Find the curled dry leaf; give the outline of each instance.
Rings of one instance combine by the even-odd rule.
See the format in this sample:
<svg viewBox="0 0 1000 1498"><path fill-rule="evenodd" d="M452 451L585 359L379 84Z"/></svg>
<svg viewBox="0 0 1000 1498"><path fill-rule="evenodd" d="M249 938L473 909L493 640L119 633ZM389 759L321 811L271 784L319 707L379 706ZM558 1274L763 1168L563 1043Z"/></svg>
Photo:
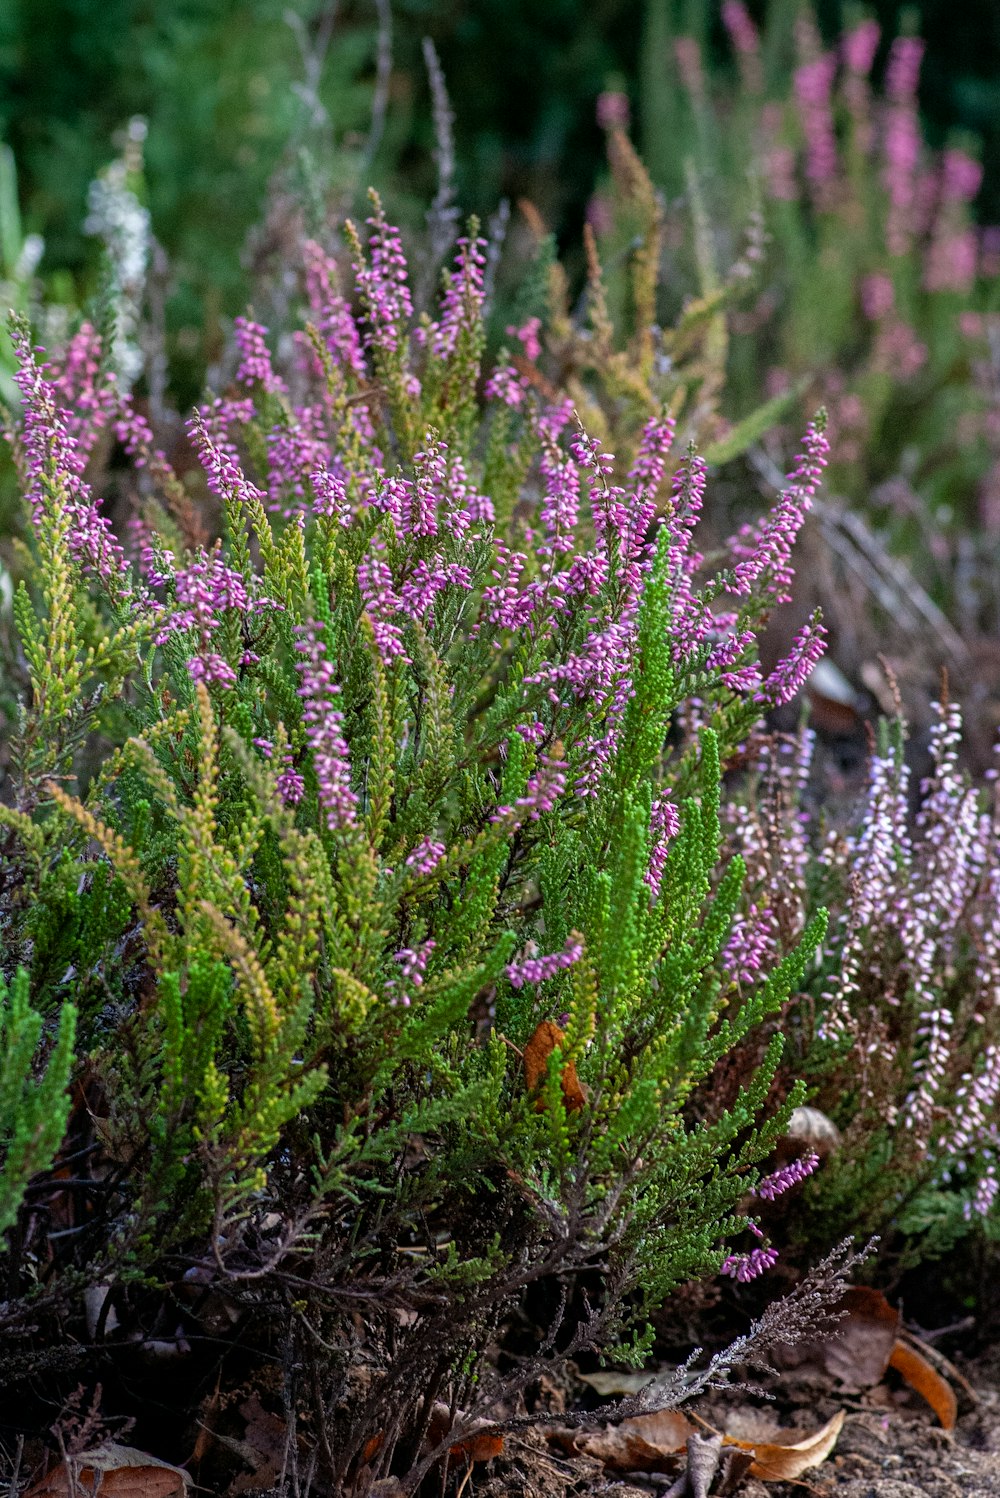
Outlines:
<svg viewBox="0 0 1000 1498"><path fill-rule="evenodd" d="M607 1467L620 1472L664 1470L690 1442L696 1427L678 1410L665 1410L623 1420L617 1426L591 1431L556 1429L549 1432L570 1454L594 1457ZM820 1429L806 1436L799 1432L768 1428L765 1439L750 1439L747 1435L722 1435L722 1446L734 1448L751 1456L750 1474L765 1481L788 1481L821 1464L833 1450L845 1419L843 1410Z"/></svg>
<svg viewBox="0 0 1000 1498"><path fill-rule="evenodd" d="M92 1451L67 1458L31 1488L25 1498L73 1498L79 1494L91 1495L95 1498L185 1498L190 1480L186 1472L131 1447L108 1443Z"/></svg>
<svg viewBox="0 0 1000 1498"><path fill-rule="evenodd" d="M897 1338L888 1362L919 1395L930 1405L944 1429L949 1431L954 1428L957 1417L957 1398L951 1386L931 1365L909 1338L906 1342Z"/></svg>
<svg viewBox="0 0 1000 1498"><path fill-rule="evenodd" d="M834 1449L845 1419L845 1411L840 1411L818 1431L796 1440L788 1439L798 1433L791 1431L779 1433L785 1438L780 1441L770 1440L757 1442L726 1436L723 1442L753 1454L753 1462L749 1470L750 1475L765 1481L795 1481L805 1472L822 1464Z"/></svg>
<svg viewBox="0 0 1000 1498"><path fill-rule="evenodd" d="M686 1447L689 1436L695 1433L695 1427L677 1410L663 1410L644 1415L627 1418L616 1425L594 1430L558 1428L549 1432L569 1454L589 1456L602 1462L605 1466L617 1471L661 1471L669 1460Z"/></svg>
<svg viewBox="0 0 1000 1498"><path fill-rule="evenodd" d="M565 1037L563 1030L552 1021L542 1020L524 1047L523 1060L526 1087L530 1094L538 1091L545 1081L549 1058L554 1050L563 1044ZM581 1109L586 1101L586 1094L579 1080L574 1061L568 1061L562 1068L562 1089L564 1102L567 1109L574 1111ZM535 1106L538 1111L544 1111L544 1099L538 1096Z"/></svg>

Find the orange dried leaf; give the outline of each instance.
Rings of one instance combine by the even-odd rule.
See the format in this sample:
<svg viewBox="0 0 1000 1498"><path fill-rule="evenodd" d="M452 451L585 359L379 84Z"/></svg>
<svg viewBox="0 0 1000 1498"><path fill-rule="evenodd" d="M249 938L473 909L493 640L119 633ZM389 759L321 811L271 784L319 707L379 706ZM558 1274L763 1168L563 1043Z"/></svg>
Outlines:
<svg viewBox="0 0 1000 1498"><path fill-rule="evenodd" d="M368 1439L363 1448L362 1453L362 1464L369 1464L382 1446L384 1439L384 1432L379 1432Z"/></svg>
<svg viewBox="0 0 1000 1498"><path fill-rule="evenodd" d="M109 1443L90 1452L67 1458L31 1488L25 1498L66 1498L83 1493L99 1498L185 1498L190 1480L188 1473L133 1448Z"/></svg>
<svg viewBox="0 0 1000 1498"><path fill-rule="evenodd" d="M450 1448L451 1458L463 1458L467 1461L474 1463L490 1461L502 1454L504 1445L504 1437L498 1434L472 1435L466 1440Z"/></svg>
<svg viewBox="0 0 1000 1498"><path fill-rule="evenodd" d="M766 1441L756 1442L724 1436L724 1444L752 1453L754 1458L749 1474L765 1481L794 1481L807 1471L819 1466L830 1454L835 1446L845 1419L845 1411L840 1411L821 1429L806 1437L793 1441L782 1442Z"/></svg>
<svg viewBox="0 0 1000 1498"><path fill-rule="evenodd" d="M917 1348L898 1339L894 1345L889 1360L889 1366L895 1369L912 1388L929 1404L945 1430L953 1430L957 1417L957 1398L951 1386L936 1371Z"/></svg>
<svg viewBox="0 0 1000 1498"><path fill-rule="evenodd" d="M526 1086L529 1093L536 1092L543 1084L546 1077L549 1058L554 1050L563 1044L565 1037L563 1030L552 1021L542 1020L524 1047L523 1060ZM564 1065L562 1072L562 1089L565 1106L572 1111L582 1109L586 1100L586 1095L579 1080L574 1062L570 1061ZM540 1096L536 1102L537 1111L544 1111L544 1101Z"/></svg>

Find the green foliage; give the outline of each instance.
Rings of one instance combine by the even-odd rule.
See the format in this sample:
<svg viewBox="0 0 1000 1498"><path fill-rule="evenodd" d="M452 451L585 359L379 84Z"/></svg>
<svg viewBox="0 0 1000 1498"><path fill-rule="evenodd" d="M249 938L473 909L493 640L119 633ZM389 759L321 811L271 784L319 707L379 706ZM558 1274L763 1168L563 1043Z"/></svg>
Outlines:
<svg viewBox="0 0 1000 1498"><path fill-rule="evenodd" d="M56 1030L41 1076L37 1076L37 1055L44 1028L44 1017L32 1007L29 996L29 976L21 967L9 984L0 979L0 1233L4 1234L16 1223L26 1188L33 1177L49 1169L63 1138L70 1110L69 1082L73 1066L77 1013L72 1003L62 1004Z"/></svg>

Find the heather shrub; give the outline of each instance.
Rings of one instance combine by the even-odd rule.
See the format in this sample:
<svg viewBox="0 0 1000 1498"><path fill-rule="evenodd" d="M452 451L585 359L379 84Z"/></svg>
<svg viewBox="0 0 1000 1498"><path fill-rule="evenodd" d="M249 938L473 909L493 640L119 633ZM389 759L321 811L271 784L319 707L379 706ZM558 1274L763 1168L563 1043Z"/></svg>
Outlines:
<svg viewBox="0 0 1000 1498"><path fill-rule="evenodd" d="M832 913L821 962L794 997L783 1018L790 1073L806 1080L812 1109L799 1117L800 1147L815 1143L825 1158L823 1168L808 1182L785 1230L800 1247L846 1231L880 1234L883 1274L940 1255L973 1229L996 1235L997 953L998 846L995 786L977 787L960 770L961 714L946 698L937 707L928 775L911 787L902 716L882 723L871 757L867 790L856 807L833 823L809 771L815 736L806 728L796 737L770 736L762 739L745 795L730 800L731 838L747 864L744 904L722 957L737 982L751 981L760 964L772 962L803 927L806 908L821 899Z"/></svg>
<svg viewBox="0 0 1000 1498"><path fill-rule="evenodd" d="M995 357L998 286L997 230L977 227L972 211L983 177L974 142L963 135L932 151L925 139L916 104L923 43L907 33L883 41L876 21L859 19L832 46L824 43L808 8L799 8L793 32L786 38L775 7L762 42L746 8L736 0L721 8L731 45L731 73L712 72L695 36L673 35L665 22L649 37L650 62L640 95L643 154L655 183L668 193L669 283L690 294L732 257L748 217L760 212L767 242L747 298L727 319L727 391L735 414L783 390L812 410L821 401L829 411L830 488L876 522L894 553L911 559L921 583L972 635L996 619L987 540L995 532L998 470ZM623 231L614 203L599 191L590 208L602 250L620 242ZM628 102L612 93L598 107L612 146L627 126ZM700 204L706 232L693 241L683 227L689 203ZM872 81L879 44L887 54L882 80ZM773 425L768 439L779 453L788 433ZM795 54L791 69L781 64L786 39Z"/></svg>
<svg viewBox="0 0 1000 1498"><path fill-rule="evenodd" d="M821 421L812 424L777 507L733 541L725 567L706 576L694 543L707 469L694 447L674 453L675 416L654 410L625 465L509 362L481 380L484 248L474 222L460 242L435 315L415 320L401 242L374 198L366 243L347 225L355 312L333 257L306 244L307 326L277 368L259 324L239 321L236 386L194 413L189 434L222 531L213 545L194 542L191 500L86 324L65 356L46 363L16 322L22 414L14 441L30 524L32 562L15 598L25 696L8 788L0 878L9 1015L2 1034L2 1128L13 1232L6 1241L5 1378L26 1377L45 1347L68 1370L96 1338L106 1356L155 1341L169 1324L199 1390L204 1338L214 1379L220 1332L316 1373L291 1399L311 1405L331 1479L427 1469L420 1447L436 1400L481 1415L524 1390L546 1364L589 1349L640 1360L649 1344L648 1312L679 1283L720 1271L750 1279L776 1258L763 1232L743 1251L750 1189L803 1092L791 1084L778 1108L763 1110L784 1050L780 1032L721 1107L713 1077L801 989L826 926L822 910L752 984L732 984L721 959L742 894L743 859L721 858L720 773L767 709L792 698L823 646L817 620L769 675L756 666L756 623L790 586L790 551L827 457ZM124 549L88 483L87 461L104 433L134 462L143 502ZM504 1373L484 1354L530 1298L547 1331L531 1358Z"/></svg>

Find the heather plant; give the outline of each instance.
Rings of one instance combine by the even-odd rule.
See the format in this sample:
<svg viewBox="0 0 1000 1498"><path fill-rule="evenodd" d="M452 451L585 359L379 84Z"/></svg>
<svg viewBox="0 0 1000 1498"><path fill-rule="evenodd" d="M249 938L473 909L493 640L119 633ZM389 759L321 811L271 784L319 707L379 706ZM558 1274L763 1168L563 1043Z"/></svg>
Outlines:
<svg viewBox="0 0 1000 1498"><path fill-rule="evenodd" d="M801 1242L822 1241L839 1231L877 1232L883 1237L882 1263L903 1267L941 1254L978 1225L995 1237L997 1182L997 1008L1000 978L996 951L998 872L1000 865L995 786L977 787L958 768L962 731L960 710L945 697L937 704L928 775L911 788L902 715L883 723L872 749L867 790L856 810L832 826L809 774L814 734L764 739L747 797L730 803L731 837L747 863L746 897L722 959L734 982L746 982L796 938L811 902L822 898L832 915L822 961L785 1013L791 1073L806 1080L817 1116L801 1115L806 1137L813 1127L826 1161L803 1194L803 1212L788 1229Z"/></svg>
<svg viewBox="0 0 1000 1498"><path fill-rule="evenodd" d="M996 523L997 459L996 400L997 230L977 227L972 212L983 177L974 142L962 136L933 151L924 138L916 100L924 43L911 33L884 39L875 20L858 18L834 44L825 44L808 8L772 7L763 38L740 0L721 7L731 47L732 75L713 73L696 37L671 33L663 4L650 7L649 64L640 95L643 153L652 176L672 201L701 201L710 232L693 246L681 223L668 220L672 285L693 288L703 285L705 258L731 259L746 220L759 211L768 241L746 303L728 318L727 388L734 413L784 390L829 410L830 488L876 519L895 551L912 557L922 584L974 631L989 625L995 613L984 547L978 568L973 530L992 536ZM626 126L627 101L612 94L598 111L612 138ZM598 193L590 212L596 226L614 237L612 206ZM879 47L888 54L880 84L872 78ZM769 440L780 443L788 437L773 425Z"/></svg>
<svg viewBox="0 0 1000 1498"><path fill-rule="evenodd" d="M741 987L728 983L723 958L745 877L740 856L721 860L720 775L765 711L792 698L823 647L815 619L772 673L756 665L756 625L791 584L790 554L827 459L822 418L812 424L777 506L733 540L725 567L707 575L694 543L707 467L693 445L674 453L675 415L653 410L625 463L511 362L481 378L484 245L471 221L433 312L416 318L401 240L373 195L367 235L346 226L355 306L334 259L316 242L305 245L306 326L280 367L259 323L238 320L236 386L194 412L189 435L222 525L214 545L184 543L190 501L88 324L64 357L46 363L16 322L22 415L15 438L34 561L15 601L27 691L1 823L4 963L11 975L3 1122L18 1231L7 1241L5 1335L12 1350L28 1327L70 1367L82 1286L102 1301L93 1331L105 1350L153 1342L167 1317L197 1371L202 1338L215 1349L222 1304L251 1346L283 1348L291 1409L310 1404L333 1485L406 1471L412 1484L480 1416L527 1388L547 1364L588 1349L638 1361L649 1346L648 1312L680 1283L720 1271L751 1279L776 1257L746 1201L802 1090L763 1110L784 1050L777 1030L724 1106L715 1104L717 1071L801 989L826 926L819 910L775 962ZM126 545L112 530L87 479L87 460L107 432L135 463L145 498ZM530 1299L543 1343L505 1374L485 1354ZM23 1065L42 1022L47 1038L32 1082ZM28 1344L5 1364L8 1378L35 1367ZM440 1400L451 1411L442 1437L424 1440ZM87 1163L61 1188L61 1150ZM765 1201L793 1182L787 1171L760 1184ZM64 1091L75 1024L74 1110ZM27 1138L44 1099L46 1129Z"/></svg>

